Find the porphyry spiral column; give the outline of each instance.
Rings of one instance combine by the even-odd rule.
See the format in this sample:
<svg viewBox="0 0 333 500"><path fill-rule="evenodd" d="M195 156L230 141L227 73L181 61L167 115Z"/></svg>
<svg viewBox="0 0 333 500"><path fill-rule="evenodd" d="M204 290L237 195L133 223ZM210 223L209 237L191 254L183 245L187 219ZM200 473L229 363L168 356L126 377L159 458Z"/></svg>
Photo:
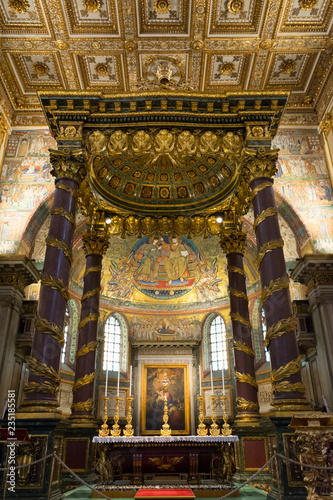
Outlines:
<svg viewBox="0 0 333 500"><path fill-rule="evenodd" d="M48 412L56 410L58 405L57 396L60 381L59 368L61 352L63 341L63 327L67 302L69 298L68 291L69 276L72 260L72 248L78 187L85 175L81 151L51 151L50 158L53 168L51 172L56 178L55 185L54 203L51 213L51 219L49 232L46 242L46 251L42 275L37 317L35 323L35 332L31 354L28 365L30 372L28 382L25 387L26 399L22 406L22 412Z"/></svg>
<svg viewBox="0 0 333 500"><path fill-rule="evenodd" d="M261 300L263 304L265 313L267 332L265 341L270 353L272 371L271 376L273 391L273 404L277 409L302 408L308 404L304 394L305 390L300 371L301 365L295 333L296 322L293 316L289 288L289 279L286 269L283 248L283 241L281 237L278 219L278 212L275 206L273 187L273 177L277 170L276 163L278 154L276 150L259 150L245 157L244 168L253 194L254 222L254 228L256 233L258 252L257 262L260 272L262 291Z"/></svg>
<svg viewBox="0 0 333 500"><path fill-rule="evenodd" d="M246 278L244 270L243 259L246 241L246 232L234 230L222 233L221 238L221 246L224 252L227 256L230 300L230 316L232 321L233 339L237 389L237 406L238 410L237 419L244 421L248 420L252 420L259 417L258 394L257 395L258 387L255 377L254 352L252 347L251 324L249 319L248 300L246 286Z"/></svg>
<svg viewBox="0 0 333 500"><path fill-rule="evenodd" d="M92 420L95 372L95 355L97 344L97 332L99 312L99 305L101 282L102 258L108 248L109 236L107 230L99 231L93 230L84 232L82 236L83 242L83 246L86 258L86 266L84 276L84 285L83 294L81 300L81 316L79 325L78 348L76 355L75 380L73 388L73 396L72 413L71 417L77 421L87 421Z"/></svg>

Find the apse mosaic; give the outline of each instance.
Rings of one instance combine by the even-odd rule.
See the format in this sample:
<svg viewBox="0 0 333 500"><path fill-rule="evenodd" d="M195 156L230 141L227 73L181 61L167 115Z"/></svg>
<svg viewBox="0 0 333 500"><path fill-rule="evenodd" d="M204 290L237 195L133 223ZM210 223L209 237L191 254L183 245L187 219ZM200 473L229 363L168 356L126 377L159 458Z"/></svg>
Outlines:
<svg viewBox="0 0 333 500"><path fill-rule="evenodd" d="M165 308L173 311L177 309L176 304L178 298L182 297L182 304L195 304L210 303L216 306L219 302L228 300L226 277L226 259L221 250L218 239L214 237L197 237L192 240L184 236L156 234L152 237L145 237L138 239L131 237L123 239L119 236L112 236L112 242L105 256L102 274L102 299L111 305L131 306L150 303L152 308L159 302L164 303L156 309ZM74 251L74 259L72 271L72 287L78 293L82 293L84 266L84 259L79 245ZM256 281L251 271L249 279L249 284ZM166 306L169 301L171 307Z"/></svg>
<svg viewBox="0 0 333 500"><path fill-rule="evenodd" d="M51 168L48 151L49 148L56 148L56 142L46 130L34 130L32 131L14 131L9 137L1 172L0 187L0 253L15 253L24 230L30 217L35 210L54 190L54 180L50 173Z"/></svg>
<svg viewBox="0 0 333 500"><path fill-rule="evenodd" d="M333 248L333 193L323 147L319 136L315 130L301 130L282 129L273 141L272 147L280 149L278 164L278 170L275 181L275 186L278 191L294 208L307 227L314 241L315 250L319 252L331 252Z"/></svg>

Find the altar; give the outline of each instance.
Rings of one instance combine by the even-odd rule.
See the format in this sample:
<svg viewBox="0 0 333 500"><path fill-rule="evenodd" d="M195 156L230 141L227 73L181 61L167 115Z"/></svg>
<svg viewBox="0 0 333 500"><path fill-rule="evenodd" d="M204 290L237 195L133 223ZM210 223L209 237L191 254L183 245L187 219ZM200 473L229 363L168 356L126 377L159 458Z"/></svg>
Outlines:
<svg viewBox="0 0 333 500"><path fill-rule="evenodd" d="M206 484L219 490L222 485L229 484L236 470L234 443L238 441L238 436L168 436L98 437L93 438L96 454L96 471L99 475L102 483L111 485L115 483L126 485L165 485L179 484L188 485L201 485Z"/></svg>

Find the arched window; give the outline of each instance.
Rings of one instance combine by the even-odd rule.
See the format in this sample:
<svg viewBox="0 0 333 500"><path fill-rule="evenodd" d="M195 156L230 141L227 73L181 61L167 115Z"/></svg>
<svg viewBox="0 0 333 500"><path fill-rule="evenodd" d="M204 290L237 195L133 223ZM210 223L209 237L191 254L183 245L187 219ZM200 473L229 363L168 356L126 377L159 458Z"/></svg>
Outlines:
<svg viewBox="0 0 333 500"><path fill-rule="evenodd" d="M64 340L61 353L61 363L63 364L65 363L67 346L68 342L68 336L69 324L70 316L68 307L66 307L65 317L63 333L64 335Z"/></svg>
<svg viewBox="0 0 333 500"><path fill-rule="evenodd" d="M265 315L264 309L262 306L260 314L261 324L261 329L262 333L263 341L265 341L267 330ZM265 355L266 361L270 362L270 355L268 350L265 345Z"/></svg>
<svg viewBox="0 0 333 500"><path fill-rule="evenodd" d="M212 363L212 367L213 371L224 369L228 369L227 347L226 334L226 326L224 321L221 316L216 316L212 322L210 328L211 357Z"/></svg>
<svg viewBox="0 0 333 500"><path fill-rule="evenodd" d="M104 347L103 366L103 370L118 371L119 368L120 354L121 328L120 323L114 316L109 316L106 322L104 330Z"/></svg>

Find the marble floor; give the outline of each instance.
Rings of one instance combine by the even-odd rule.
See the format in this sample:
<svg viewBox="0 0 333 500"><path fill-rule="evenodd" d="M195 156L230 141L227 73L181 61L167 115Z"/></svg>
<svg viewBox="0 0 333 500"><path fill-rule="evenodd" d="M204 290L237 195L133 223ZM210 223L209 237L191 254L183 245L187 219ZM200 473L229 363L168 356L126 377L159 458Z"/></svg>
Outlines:
<svg viewBox="0 0 333 500"><path fill-rule="evenodd" d="M244 499L247 498L251 498L251 500L262 500L268 496L262 491L251 486L247 485L247 486L243 487L238 498ZM83 486L69 492L65 493L65 498L69 500L86 500L91 498L91 491L87 487ZM133 500L133 498L121 498L121 500ZM210 498L200 498L200 500L213 500Z"/></svg>

